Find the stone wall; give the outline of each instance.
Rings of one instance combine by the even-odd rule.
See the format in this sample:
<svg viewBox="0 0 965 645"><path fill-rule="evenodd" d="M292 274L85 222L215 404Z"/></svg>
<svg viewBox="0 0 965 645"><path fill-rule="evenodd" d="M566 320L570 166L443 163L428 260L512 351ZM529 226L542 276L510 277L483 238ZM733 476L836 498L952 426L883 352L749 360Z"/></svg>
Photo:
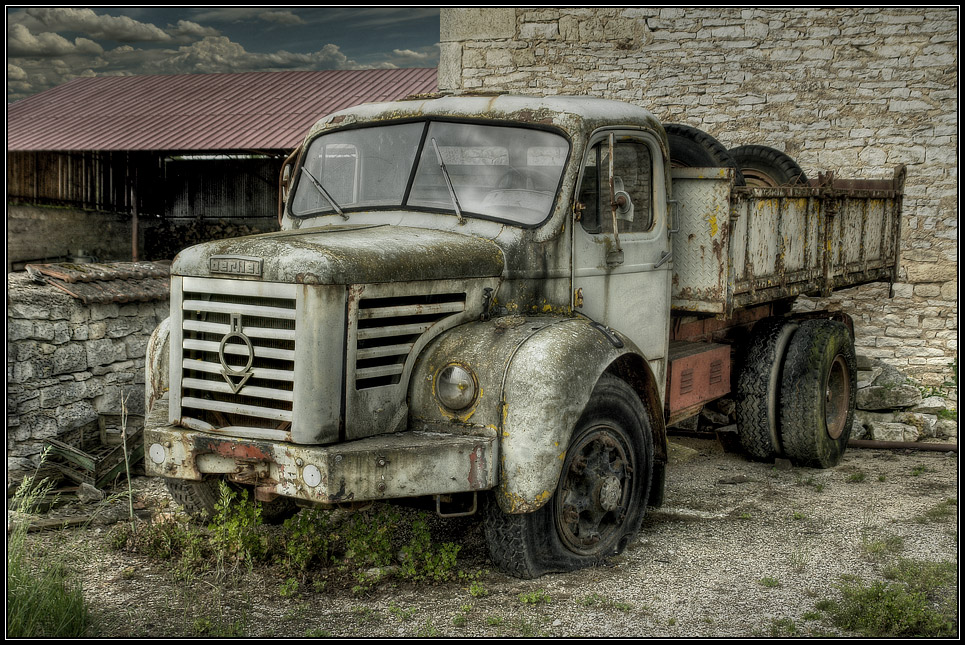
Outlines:
<svg viewBox="0 0 965 645"><path fill-rule="evenodd" d="M957 350L957 244L958 12L956 8L650 8L451 8L442 10L439 82L443 91L481 90L546 95L569 94L599 96L639 103L665 122L685 123L706 130L728 147L756 142L790 153L811 176L831 170L841 177L891 178L898 163L908 165L900 276L891 299L885 286L863 287L838 293L831 302L804 302L802 307L840 306L856 317L862 351L897 366L926 385L938 385L950 379Z"/></svg>
<svg viewBox="0 0 965 645"><path fill-rule="evenodd" d="M7 483L18 480L25 471L35 466L45 439L71 437L79 432L99 432L103 417L120 416L124 397L133 424L144 414L145 351L151 332L168 314L168 301L120 304L84 305L78 300L48 285L33 283L25 273L8 274L7 331Z"/></svg>

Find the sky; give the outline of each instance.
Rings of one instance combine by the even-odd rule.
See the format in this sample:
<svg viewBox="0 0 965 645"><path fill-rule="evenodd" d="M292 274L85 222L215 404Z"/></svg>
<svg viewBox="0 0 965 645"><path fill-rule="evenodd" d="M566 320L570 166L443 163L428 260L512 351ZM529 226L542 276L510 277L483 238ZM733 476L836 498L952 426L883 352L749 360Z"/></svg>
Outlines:
<svg viewBox="0 0 965 645"><path fill-rule="evenodd" d="M7 99L9 103L77 78L107 75L167 74L414 67L437 67L439 52L439 8L425 7L104 7L84 8L7 6Z"/></svg>

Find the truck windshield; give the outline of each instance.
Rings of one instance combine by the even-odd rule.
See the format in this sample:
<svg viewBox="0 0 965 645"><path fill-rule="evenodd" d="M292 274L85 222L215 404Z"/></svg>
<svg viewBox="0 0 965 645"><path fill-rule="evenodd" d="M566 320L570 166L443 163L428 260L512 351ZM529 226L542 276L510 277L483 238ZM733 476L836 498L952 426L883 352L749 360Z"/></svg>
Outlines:
<svg viewBox="0 0 965 645"><path fill-rule="evenodd" d="M451 212L461 211L462 216L496 219L522 225L537 225L550 215L569 151L568 140L556 133L522 127L431 121L369 127L332 132L318 137L310 145L303 163L305 172L299 173L290 208L293 215L303 217L370 209L414 209Z"/></svg>

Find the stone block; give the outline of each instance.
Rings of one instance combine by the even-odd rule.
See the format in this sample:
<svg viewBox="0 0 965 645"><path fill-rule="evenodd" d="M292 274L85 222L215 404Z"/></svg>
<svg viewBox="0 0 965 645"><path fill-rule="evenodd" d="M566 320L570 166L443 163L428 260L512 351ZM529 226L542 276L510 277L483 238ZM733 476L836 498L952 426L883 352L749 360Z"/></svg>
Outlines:
<svg viewBox="0 0 965 645"><path fill-rule="evenodd" d="M516 8L493 8L473 7L471 8L443 8L440 12L440 41L444 43L456 41L500 39L510 39L516 35Z"/></svg>
<svg viewBox="0 0 965 645"><path fill-rule="evenodd" d="M59 384L55 386L47 387L40 390L39 404L42 409L50 409L79 401L83 399L87 396L87 388L84 382L71 381Z"/></svg>
<svg viewBox="0 0 965 645"><path fill-rule="evenodd" d="M74 343L58 347L53 354L52 359L52 372L54 375L86 371L88 365L87 361L88 357L87 351L82 344Z"/></svg>
<svg viewBox="0 0 965 645"><path fill-rule="evenodd" d="M873 422L868 425L868 432L874 440L882 441L905 442L911 442L918 441L920 437L920 433L915 426L898 423Z"/></svg>
<svg viewBox="0 0 965 645"><path fill-rule="evenodd" d="M109 364L126 359L126 351L123 342L116 342L109 339L102 339L84 343L87 354L87 362L90 367L109 365ZM96 374L92 369L91 371Z"/></svg>
<svg viewBox="0 0 965 645"><path fill-rule="evenodd" d="M957 438L958 421L947 419L941 419L936 423L935 430L935 436L941 438Z"/></svg>
<svg viewBox="0 0 965 645"><path fill-rule="evenodd" d="M856 406L862 410L886 410L911 407L919 404L922 399L921 393L915 386L907 385L890 385L886 386L874 385L858 390L856 394Z"/></svg>

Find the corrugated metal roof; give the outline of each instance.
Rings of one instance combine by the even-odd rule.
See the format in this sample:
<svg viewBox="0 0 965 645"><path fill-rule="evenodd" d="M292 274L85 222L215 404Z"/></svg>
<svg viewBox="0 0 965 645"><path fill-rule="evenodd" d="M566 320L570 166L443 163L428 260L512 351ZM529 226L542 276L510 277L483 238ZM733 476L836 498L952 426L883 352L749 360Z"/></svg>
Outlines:
<svg viewBox="0 0 965 645"><path fill-rule="evenodd" d="M289 150L297 146L313 124L322 116L343 108L369 102L397 100L409 95L436 92L438 79L434 68L404 68L400 69L306 71L79 78L8 106L8 151L100 150L105 151L184 151Z"/></svg>

